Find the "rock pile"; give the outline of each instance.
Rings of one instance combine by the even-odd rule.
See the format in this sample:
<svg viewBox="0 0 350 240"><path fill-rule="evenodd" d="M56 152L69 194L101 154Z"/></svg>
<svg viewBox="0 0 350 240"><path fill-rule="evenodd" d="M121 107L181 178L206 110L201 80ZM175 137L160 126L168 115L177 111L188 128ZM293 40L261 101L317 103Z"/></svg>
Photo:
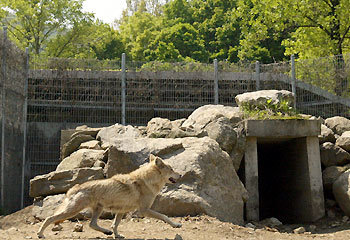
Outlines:
<svg viewBox="0 0 350 240"><path fill-rule="evenodd" d="M333 199L334 198L346 215L350 216L350 191L349 193L350 182L350 120L343 117L336 116L326 119L321 126L321 135L319 136L320 146L320 155L323 168L323 173L322 171L323 178L324 190L327 198Z"/></svg>
<svg viewBox="0 0 350 240"><path fill-rule="evenodd" d="M214 216L224 221L228 221L240 224L243 223L243 216L244 202L247 198L247 193L235 170L238 169L243 156L245 141L244 135L238 125L241 114L238 108L219 105L208 105L200 108L193 112L189 118L172 121L161 118L154 118L149 121L146 127L125 126L118 124L103 128L78 127L71 136L64 140L61 150L62 161L57 167L56 171L33 178L30 182L30 196L43 199L35 203L34 212L35 217L42 219L46 217L43 208L54 211L68 189L76 184L95 179L109 178L115 174L127 173L146 163L150 154L160 156L178 172L183 176L175 185L166 186L158 196L153 206L154 209L170 216L178 216L204 214Z"/></svg>
<svg viewBox="0 0 350 240"><path fill-rule="evenodd" d="M178 172L183 176L175 185L166 186L161 192L154 203L153 208L170 216L178 216L204 214L216 217L221 220L239 224L243 223L243 209L248 194L236 173L240 167L245 150L246 142L244 130L239 123L244 116L239 107L234 107L218 105L206 105L195 110L187 119L172 120L161 118L152 118L146 126L139 127L117 124L102 128L92 128L82 125L74 130L63 131L61 145L61 162L57 167L56 171L33 178L30 182L30 196L37 199L33 212L36 218L43 219L53 212L63 198L66 191L73 186L94 179L108 178L116 174L129 173L147 162L150 154L160 156ZM349 192L350 176L350 120L340 117L333 117L325 120L321 126L320 145L320 153L323 169L323 181L327 198L334 198L345 213L350 216L350 196ZM235 97L238 105L251 102L261 104L271 98L275 102L286 100L293 105L294 97L290 92L274 90L270 91L245 94Z"/></svg>

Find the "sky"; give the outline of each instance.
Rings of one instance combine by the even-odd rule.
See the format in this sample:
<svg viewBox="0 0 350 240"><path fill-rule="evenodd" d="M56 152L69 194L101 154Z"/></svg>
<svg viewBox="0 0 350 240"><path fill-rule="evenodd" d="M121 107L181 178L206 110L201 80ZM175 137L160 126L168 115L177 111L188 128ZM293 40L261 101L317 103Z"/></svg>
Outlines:
<svg viewBox="0 0 350 240"><path fill-rule="evenodd" d="M92 12L95 13L95 17L96 17L102 20L103 22L108 23L112 23L115 19L119 19L121 16L122 12L126 7L126 1L124 0L85 0L83 4L83 10L88 12Z"/></svg>

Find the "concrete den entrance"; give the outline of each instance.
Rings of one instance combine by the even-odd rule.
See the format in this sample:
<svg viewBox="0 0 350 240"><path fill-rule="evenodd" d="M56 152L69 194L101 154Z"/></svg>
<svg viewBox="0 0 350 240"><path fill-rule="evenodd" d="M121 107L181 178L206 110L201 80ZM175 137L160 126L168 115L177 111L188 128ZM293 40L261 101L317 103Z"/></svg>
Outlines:
<svg viewBox="0 0 350 240"><path fill-rule="evenodd" d="M271 217L276 217L284 223L291 223L312 222L317 220L324 216L325 212L319 146L318 136L320 133L320 122L316 120L245 120L244 127L246 131L247 143L244 159L244 179L246 188L249 194L249 199L246 204L246 221L256 221Z"/></svg>

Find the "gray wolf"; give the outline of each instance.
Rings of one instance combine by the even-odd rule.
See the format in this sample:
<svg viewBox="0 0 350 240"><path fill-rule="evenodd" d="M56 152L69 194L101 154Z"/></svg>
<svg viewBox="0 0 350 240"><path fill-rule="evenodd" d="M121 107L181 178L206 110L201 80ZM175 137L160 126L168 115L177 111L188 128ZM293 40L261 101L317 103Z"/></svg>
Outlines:
<svg viewBox="0 0 350 240"><path fill-rule="evenodd" d="M142 166L138 169L128 174L119 174L107 179L89 181L82 184L78 184L74 186L67 192L64 200L54 215L45 219L37 234L38 238L44 238L43 231L52 223L59 223L78 214L82 210L89 207L92 211L91 221L89 225L92 229L102 232L107 235L111 235L114 233L114 238L123 237L118 235L117 228L124 214L131 211L138 210L141 215L148 217L156 218L162 220L167 223L176 228L181 227L181 224L174 222L166 216L150 209L157 195L166 183L175 183L182 176L177 173L159 157L155 156L151 154L149 158L150 162ZM98 225L97 221L103 209L107 209L115 213L115 217L111 226L113 232Z"/></svg>

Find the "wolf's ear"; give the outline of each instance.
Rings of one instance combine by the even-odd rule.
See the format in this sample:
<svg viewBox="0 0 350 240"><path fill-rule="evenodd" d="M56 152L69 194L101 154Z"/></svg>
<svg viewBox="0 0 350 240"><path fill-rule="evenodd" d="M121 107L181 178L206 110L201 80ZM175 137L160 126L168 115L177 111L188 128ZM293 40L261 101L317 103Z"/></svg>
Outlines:
<svg viewBox="0 0 350 240"><path fill-rule="evenodd" d="M149 159L150 162L153 162L156 158L157 157L152 154L150 154Z"/></svg>
<svg viewBox="0 0 350 240"><path fill-rule="evenodd" d="M157 157L155 159L155 165L158 167L162 167L164 164L161 158Z"/></svg>

